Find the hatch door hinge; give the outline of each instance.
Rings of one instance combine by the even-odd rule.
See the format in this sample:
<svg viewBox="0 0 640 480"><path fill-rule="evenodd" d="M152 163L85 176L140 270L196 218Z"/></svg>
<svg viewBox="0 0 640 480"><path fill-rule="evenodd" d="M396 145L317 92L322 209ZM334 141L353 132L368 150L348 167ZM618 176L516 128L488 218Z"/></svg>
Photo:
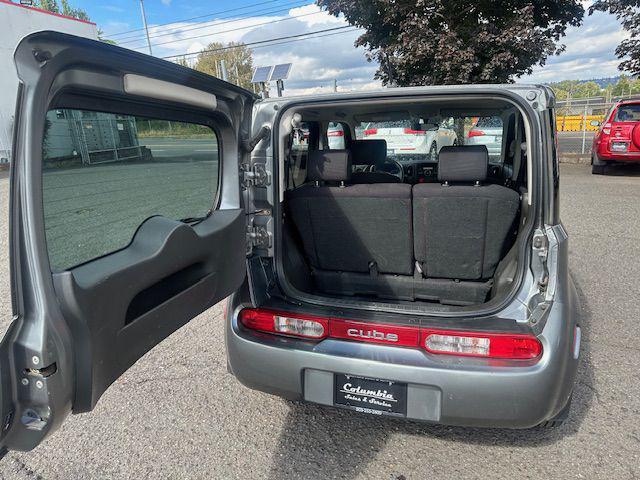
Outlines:
<svg viewBox="0 0 640 480"><path fill-rule="evenodd" d="M537 230L533 238L533 253L532 268L541 292L545 290L549 281L549 274L547 266L547 261L549 253L549 239L543 230Z"/></svg>
<svg viewBox="0 0 640 480"><path fill-rule="evenodd" d="M267 249L271 247L271 234L266 227L262 226L256 226L248 225L247 230L247 255L251 254L254 248Z"/></svg>
<svg viewBox="0 0 640 480"><path fill-rule="evenodd" d="M271 184L271 173L267 171L264 164L257 163L253 164L242 164L241 169L243 178L242 183L244 188L257 187L265 187Z"/></svg>

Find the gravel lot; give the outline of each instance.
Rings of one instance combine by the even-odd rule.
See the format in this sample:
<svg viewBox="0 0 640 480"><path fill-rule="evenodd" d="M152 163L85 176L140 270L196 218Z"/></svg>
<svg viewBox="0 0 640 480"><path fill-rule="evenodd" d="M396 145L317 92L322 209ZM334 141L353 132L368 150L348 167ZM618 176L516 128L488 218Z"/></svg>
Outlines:
<svg viewBox="0 0 640 480"><path fill-rule="evenodd" d="M591 176L586 166L564 166L562 170L562 217L571 236L571 267L584 303L582 360L569 423L552 431L520 431L459 429L368 417L310 405L294 404L244 388L226 371L221 305L206 312L144 357L105 393L94 412L72 417L35 452L24 454L9 453L0 463L0 477L9 479L178 478L380 478L384 479L465 478L587 478L636 478L640 477L640 321L640 171L622 170L609 177ZM10 317L6 220L0 233L0 307L4 326ZM0 179L1 218L6 218L8 180Z"/></svg>

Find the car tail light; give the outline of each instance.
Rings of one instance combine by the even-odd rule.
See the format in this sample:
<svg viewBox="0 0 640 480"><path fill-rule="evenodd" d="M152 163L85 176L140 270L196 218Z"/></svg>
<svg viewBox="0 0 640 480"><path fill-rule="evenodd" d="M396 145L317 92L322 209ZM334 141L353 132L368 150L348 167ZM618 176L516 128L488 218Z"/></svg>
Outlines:
<svg viewBox="0 0 640 480"><path fill-rule="evenodd" d="M327 134L328 137L342 137L344 136L344 132L340 130L335 130L337 131L329 131Z"/></svg>
<svg viewBox="0 0 640 480"><path fill-rule="evenodd" d="M485 135L485 132L480 130L473 129L468 132L468 138L476 137Z"/></svg>
<svg viewBox="0 0 640 480"><path fill-rule="evenodd" d="M602 128L602 133L606 135L610 135L611 133L611 127L612 127L611 123L605 123Z"/></svg>
<svg viewBox="0 0 640 480"><path fill-rule="evenodd" d="M404 131L405 134L410 135L426 135L427 132L422 130L416 130L409 128L405 128Z"/></svg>
<svg viewBox="0 0 640 480"><path fill-rule="evenodd" d="M542 352L542 345L534 335L518 334L485 333L469 332L445 331L425 329L421 330L421 346L430 353L504 359L534 359L540 356Z"/></svg>
<svg viewBox="0 0 640 480"><path fill-rule="evenodd" d="M259 309L243 309L240 313L239 320L247 328L264 332L280 334L311 339L324 339L328 334L328 319L320 317Z"/></svg>
<svg viewBox="0 0 640 480"><path fill-rule="evenodd" d="M314 340L331 338L414 348L420 347L433 354L440 354L489 358L522 360L538 358L542 353L542 344L534 335L522 334L467 332L448 330L422 329L418 327L364 322L262 309L242 309L238 319L246 328L263 332Z"/></svg>
<svg viewBox="0 0 640 480"><path fill-rule="evenodd" d="M363 131L364 136L376 135L378 131L378 129L376 128L370 128Z"/></svg>

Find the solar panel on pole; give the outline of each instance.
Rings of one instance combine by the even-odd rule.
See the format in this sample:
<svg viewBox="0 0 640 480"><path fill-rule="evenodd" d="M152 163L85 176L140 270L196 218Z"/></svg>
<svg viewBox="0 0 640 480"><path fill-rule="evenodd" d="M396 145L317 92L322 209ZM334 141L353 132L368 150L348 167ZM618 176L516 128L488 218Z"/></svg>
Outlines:
<svg viewBox="0 0 640 480"><path fill-rule="evenodd" d="M270 78L272 70L273 70L273 66L266 66L262 67L257 67L254 71L253 77L251 81L253 83L261 83L268 82Z"/></svg>
<svg viewBox="0 0 640 480"><path fill-rule="evenodd" d="M287 79L290 73L292 67L292 63L288 63L284 64L279 64L274 67L270 77L271 81L283 80Z"/></svg>

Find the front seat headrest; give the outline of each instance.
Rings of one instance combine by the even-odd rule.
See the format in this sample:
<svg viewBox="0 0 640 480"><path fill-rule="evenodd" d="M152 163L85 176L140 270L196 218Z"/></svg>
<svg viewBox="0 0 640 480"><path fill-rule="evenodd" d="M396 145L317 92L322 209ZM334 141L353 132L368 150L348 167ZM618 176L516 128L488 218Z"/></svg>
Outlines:
<svg viewBox="0 0 640 480"><path fill-rule="evenodd" d="M441 149L439 154L438 171L438 180L441 182L481 182L485 180L487 176L488 164L488 151L486 145L470 145L468 146L448 146Z"/></svg>
<svg viewBox="0 0 640 480"><path fill-rule="evenodd" d="M309 152L307 174L307 179L311 181L325 181L334 182L349 181L351 177L352 164L351 159L351 153L347 150L317 150Z"/></svg>
<svg viewBox="0 0 640 480"><path fill-rule="evenodd" d="M374 165L377 167L381 167L386 162L387 156L387 142L383 139L373 139L369 140L355 140L350 143L350 151L352 152L353 164L356 165Z"/></svg>

